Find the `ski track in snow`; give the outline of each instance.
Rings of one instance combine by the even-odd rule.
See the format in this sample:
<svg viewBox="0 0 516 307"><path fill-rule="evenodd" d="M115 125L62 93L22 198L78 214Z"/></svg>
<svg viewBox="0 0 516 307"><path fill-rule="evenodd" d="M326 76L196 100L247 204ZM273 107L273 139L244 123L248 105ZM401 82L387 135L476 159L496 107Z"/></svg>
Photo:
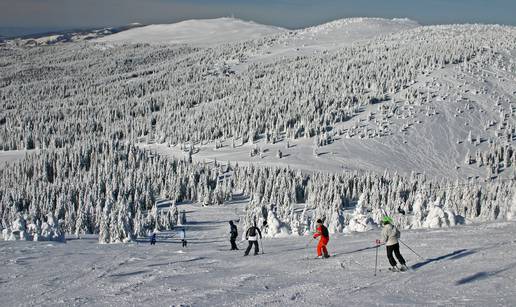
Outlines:
<svg viewBox="0 0 516 307"><path fill-rule="evenodd" d="M36 152L38 150L14 150L10 151L0 151L0 169L1 169L6 165L8 164L24 158L26 154L29 154L33 152Z"/></svg>
<svg viewBox="0 0 516 307"><path fill-rule="evenodd" d="M237 219L246 203L240 203L219 207L201 207L195 204L179 205L179 209L187 211L187 248L181 249L179 240L172 231L158 234L158 243L151 247L145 238L134 244L98 244L95 237L87 237L62 244L53 242L12 242L0 241L0 255L3 263L0 269L0 291L2 295L2 306L45 306L100 305L132 306L136 305L215 306L355 306L404 305L515 306L516 302L516 241L514 237L516 223L510 222L471 225L444 229L403 231L401 240L429 260L420 260L402 245L401 250L411 270L405 273L392 273L387 270L388 264L383 246L379 248L379 271L373 276L375 256L374 240L380 235L377 231L347 235L332 235L328 248L333 257L323 260L315 259L315 241L306 249L310 237L296 237L263 239L264 255L243 257L243 250L248 243L240 243L240 252L229 251L227 219Z"/></svg>

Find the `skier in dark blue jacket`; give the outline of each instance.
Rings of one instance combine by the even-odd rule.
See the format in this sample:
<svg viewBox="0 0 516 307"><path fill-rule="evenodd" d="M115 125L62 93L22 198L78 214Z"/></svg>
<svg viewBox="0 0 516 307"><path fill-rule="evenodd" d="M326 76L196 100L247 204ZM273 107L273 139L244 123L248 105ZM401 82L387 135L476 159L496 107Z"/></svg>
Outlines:
<svg viewBox="0 0 516 307"><path fill-rule="evenodd" d="M234 225L233 221L229 221L230 227L230 236L231 250L238 250L238 248L235 242L238 236L238 230L236 225Z"/></svg>

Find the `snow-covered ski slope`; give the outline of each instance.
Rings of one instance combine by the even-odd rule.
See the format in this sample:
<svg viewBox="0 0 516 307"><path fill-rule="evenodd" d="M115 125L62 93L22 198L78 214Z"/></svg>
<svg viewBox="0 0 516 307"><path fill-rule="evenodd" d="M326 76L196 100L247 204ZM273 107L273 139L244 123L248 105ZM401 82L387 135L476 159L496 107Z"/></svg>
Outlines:
<svg viewBox="0 0 516 307"><path fill-rule="evenodd" d="M141 43L164 44L188 44L198 46L208 46L239 41L256 39L268 35L282 33L288 30L278 27L272 26L268 26L233 18L216 18L218 19L194 20L189 20L171 24L165 24L151 25L125 31L112 35L98 39L99 42L123 43Z"/></svg>
<svg viewBox="0 0 516 307"><path fill-rule="evenodd" d="M380 231L349 235L332 235L328 248L333 257L322 260L314 260L316 243L307 237L294 237L263 240L264 255L242 257L246 242L239 243L240 251L230 251L227 237L229 229L228 220L236 218L245 203L220 207L202 208L197 205L180 205L178 209L187 211L186 232L188 247L183 249L175 232L160 232L156 246L150 246L147 239L133 244L98 244L95 238L87 237L62 244L51 242L0 242L0 287L3 306L136 306L393 306L514 306L516 302L515 284L516 280L516 224L512 222L481 224L444 229L407 231L402 232L402 241L426 259L420 259L402 244L401 251L411 270L405 273L389 273L384 247L379 248L378 271L374 277L375 252L374 243Z"/></svg>

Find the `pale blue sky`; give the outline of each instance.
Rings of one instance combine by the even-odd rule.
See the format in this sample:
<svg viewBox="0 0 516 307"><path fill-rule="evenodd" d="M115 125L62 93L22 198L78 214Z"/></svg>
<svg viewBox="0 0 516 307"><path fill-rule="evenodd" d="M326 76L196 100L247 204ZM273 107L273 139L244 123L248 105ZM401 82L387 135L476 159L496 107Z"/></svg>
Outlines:
<svg viewBox="0 0 516 307"><path fill-rule="evenodd" d="M463 23L495 23L516 25L516 0L219 0L51 0L0 0L0 27L23 27L42 30L124 25L132 22L149 23L171 23L187 19L220 17L233 15L238 18L290 28L299 28L317 24L334 19L349 17L407 17L424 24Z"/></svg>

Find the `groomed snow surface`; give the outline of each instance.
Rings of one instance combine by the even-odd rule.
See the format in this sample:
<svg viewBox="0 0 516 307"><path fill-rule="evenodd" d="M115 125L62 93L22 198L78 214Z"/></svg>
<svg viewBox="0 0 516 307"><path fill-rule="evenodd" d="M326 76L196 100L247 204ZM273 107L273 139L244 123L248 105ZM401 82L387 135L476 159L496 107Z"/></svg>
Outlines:
<svg viewBox="0 0 516 307"><path fill-rule="evenodd" d="M308 236L270 239L263 240L264 255L243 257L243 249L246 243L239 243L241 251L230 251L227 236L229 219L236 219L245 204L233 204L222 207L201 207L197 205L180 205L179 209L187 211L186 233L189 246L183 249L175 232L160 233L156 246L151 246L145 238L134 244L98 244L96 238L71 239L65 244L45 242L14 242L0 241L0 289L2 306L79 306L83 305L106 306L380 306L516 306L516 222L495 223L434 230L403 231L401 240L426 259L420 259L402 244L401 251L412 270L404 273L389 273L384 247L379 247L378 272L374 277L375 250L374 243L379 236L378 230L358 234L332 235L328 248L333 257L323 260L315 259L315 243Z"/></svg>

